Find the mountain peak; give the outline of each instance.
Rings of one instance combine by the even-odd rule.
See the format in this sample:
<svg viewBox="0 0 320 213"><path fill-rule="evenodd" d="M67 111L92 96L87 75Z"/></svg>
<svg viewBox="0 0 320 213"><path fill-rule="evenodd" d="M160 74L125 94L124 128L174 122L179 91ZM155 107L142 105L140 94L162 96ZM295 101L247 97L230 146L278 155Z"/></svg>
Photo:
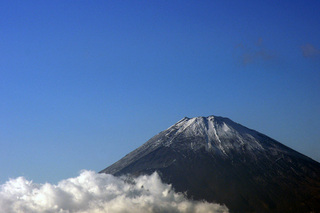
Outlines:
<svg viewBox="0 0 320 213"><path fill-rule="evenodd" d="M150 174L157 171L164 182L169 183L179 192L187 192L188 196L194 199L212 202L224 203L231 211L240 212L320 212L320 164L265 135L234 122L230 119L218 116L211 116L205 117L201 116L192 118L185 117L167 129L154 136L144 144L101 172L117 175L129 174L133 175Z"/></svg>
<svg viewBox="0 0 320 213"><path fill-rule="evenodd" d="M212 115L207 117L202 116L191 118L185 117L169 128L160 134L166 133L163 142L164 146L170 146L183 149L191 149L195 151L199 149L204 148L208 151L227 156L230 150L242 151L245 149L250 149L263 150L263 145L257 140L258 132L249 129L234 122L227 118ZM180 140L180 138L188 139L186 140ZM230 138L234 138L231 141Z"/></svg>

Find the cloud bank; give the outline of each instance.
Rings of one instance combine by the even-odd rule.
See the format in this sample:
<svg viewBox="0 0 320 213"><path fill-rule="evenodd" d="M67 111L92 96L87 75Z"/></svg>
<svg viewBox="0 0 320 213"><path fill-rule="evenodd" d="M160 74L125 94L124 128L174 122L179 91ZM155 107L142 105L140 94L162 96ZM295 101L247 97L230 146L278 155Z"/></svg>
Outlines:
<svg viewBox="0 0 320 213"><path fill-rule="evenodd" d="M15 179L11 179L4 184L0 186L0 212L13 213L103 213L163 213L165 212L178 213L182 212L187 213L201 213L228 212L228 209L223 205L197 201L188 200L183 194L174 192L171 186L162 182L157 172L149 176L144 175L133 179L122 177L118 178L111 175L103 174L98 174L92 171L83 170L78 177L68 179L60 181L56 186L48 183L42 184L38 184L27 180L23 177L19 177Z"/></svg>

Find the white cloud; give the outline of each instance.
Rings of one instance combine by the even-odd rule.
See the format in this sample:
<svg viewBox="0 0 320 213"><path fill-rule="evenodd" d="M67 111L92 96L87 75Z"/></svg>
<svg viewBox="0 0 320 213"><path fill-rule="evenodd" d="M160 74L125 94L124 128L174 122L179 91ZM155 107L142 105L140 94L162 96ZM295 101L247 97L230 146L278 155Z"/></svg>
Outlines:
<svg viewBox="0 0 320 213"><path fill-rule="evenodd" d="M11 179L4 184L0 186L0 212L13 213L96 213L124 213L131 212L148 213L152 212L156 213L169 212L176 213L180 212L193 213L228 212L228 209L223 205L197 201L187 200L183 194L174 192L171 186L162 182L157 173L147 176L141 176L134 179L130 179L123 177L120 178L105 174L98 174L92 171L85 170L77 177L60 181L56 186L48 183L44 184L37 184L27 180L23 177Z"/></svg>

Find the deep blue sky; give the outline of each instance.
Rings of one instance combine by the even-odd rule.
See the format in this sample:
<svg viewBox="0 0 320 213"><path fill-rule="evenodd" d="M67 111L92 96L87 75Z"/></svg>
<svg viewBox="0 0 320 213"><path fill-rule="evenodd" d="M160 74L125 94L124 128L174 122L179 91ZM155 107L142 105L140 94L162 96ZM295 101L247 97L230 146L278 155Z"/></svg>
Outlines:
<svg viewBox="0 0 320 213"><path fill-rule="evenodd" d="M257 130L320 162L320 1L162 1L17 1L11 0L0 2L0 182L22 175L37 182L56 182L61 179L77 175L81 169L101 170L142 144L154 135L170 126L185 116L189 117L215 115L227 117L250 128Z"/></svg>

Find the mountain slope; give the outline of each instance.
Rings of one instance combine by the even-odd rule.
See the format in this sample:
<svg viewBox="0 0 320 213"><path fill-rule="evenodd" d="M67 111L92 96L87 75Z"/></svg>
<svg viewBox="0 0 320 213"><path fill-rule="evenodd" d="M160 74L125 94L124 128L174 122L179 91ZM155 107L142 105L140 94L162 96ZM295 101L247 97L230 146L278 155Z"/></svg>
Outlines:
<svg viewBox="0 0 320 213"><path fill-rule="evenodd" d="M300 212L320 211L320 164L313 160L256 131L249 129L226 118L214 116L207 117L185 118L152 138L141 146L101 172L117 175L129 174L133 175L148 174L157 171L164 182L171 183L176 191L186 192L189 197L198 200L204 199L210 202L224 203L232 211L239 212L281 212L285 211Z"/></svg>

